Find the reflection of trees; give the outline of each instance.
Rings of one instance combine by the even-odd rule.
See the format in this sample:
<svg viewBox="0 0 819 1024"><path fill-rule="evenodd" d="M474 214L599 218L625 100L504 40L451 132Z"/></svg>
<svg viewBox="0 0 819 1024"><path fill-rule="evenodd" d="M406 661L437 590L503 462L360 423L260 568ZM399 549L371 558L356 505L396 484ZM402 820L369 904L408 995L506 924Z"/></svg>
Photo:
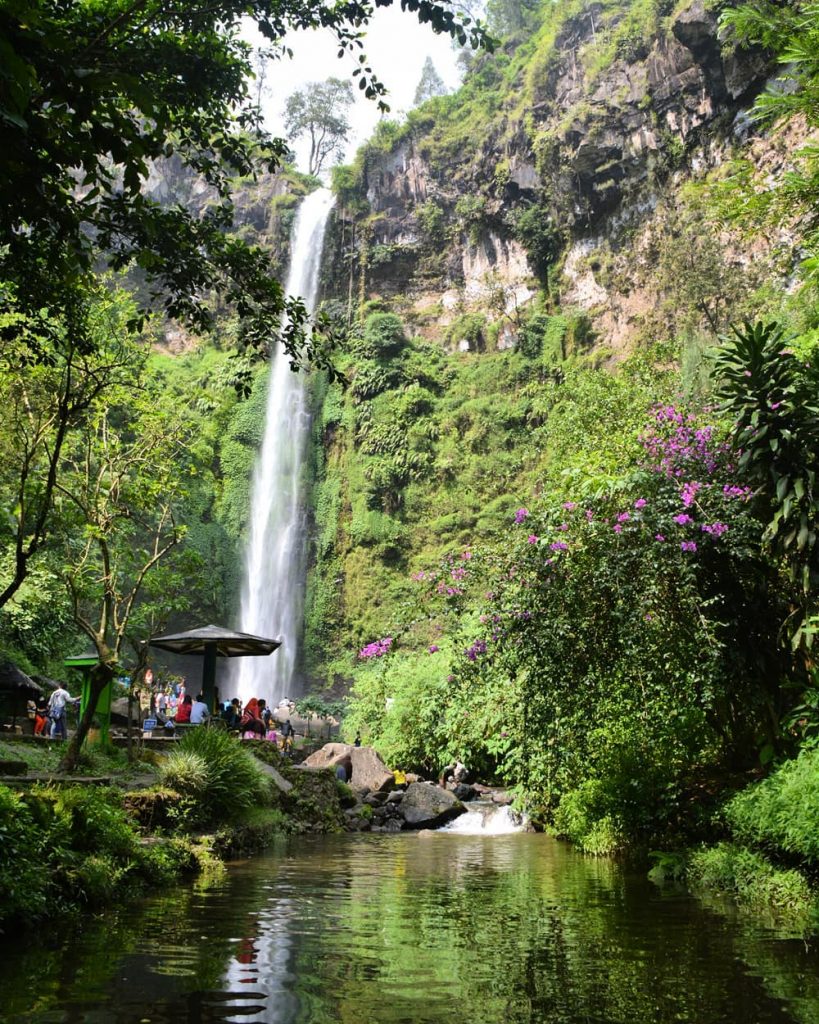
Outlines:
<svg viewBox="0 0 819 1024"><path fill-rule="evenodd" d="M86 1020L93 1006L94 1020L135 1021L152 1016L151 1007L175 1008L183 1020L201 990L219 990L235 942L229 937L238 935L248 915L248 907L236 898L235 885L218 893L202 893L186 886L172 886L168 895L129 905L126 909L108 911L104 917L86 917L82 921L50 922L48 944L42 944L32 935L27 943L0 946L0 1021L36 1021L47 1014L47 1020ZM54 1017L58 1009L65 1010L65 1016ZM259 889L266 879L256 878Z"/></svg>
<svg viewBox="0 0 819 1024"><path fill-rule="evenodd" d="M493 838L436 835L295 840L283 852L234 867L224 888L210 893L184 889L85 927L67 948L0 951L0 1017L35 1021L67 1009L65 1020L80 1020L92 1005L101 1019L131 1023L145 1018L210 1022L236 1020L310 1024L541 1024L625 1022L629 1024L707 1024L718 1021L819 1024L819 980L815 952L801 943L777 942L747 918L726 923L708 909L676 893L664 893L610 861L584 858L543 837L522 835Z"/></svg>

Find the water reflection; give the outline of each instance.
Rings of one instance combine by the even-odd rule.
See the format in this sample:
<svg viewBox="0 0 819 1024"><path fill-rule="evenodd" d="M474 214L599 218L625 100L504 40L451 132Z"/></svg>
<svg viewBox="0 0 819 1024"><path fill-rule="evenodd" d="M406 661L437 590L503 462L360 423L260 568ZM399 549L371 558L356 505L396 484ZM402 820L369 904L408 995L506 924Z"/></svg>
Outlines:
<svg viewBox="0 0 819 1024"><path fill-rule="evenodd" d="M205 893L185 887L90 924L74 934L58 934L23 949L0 948L0 1019L9 1022L134 1022L265 1022L269 1024L533 1024L652 1024L730 1022L749 1024L819 1023L819 963L811 945L783 939L746 918L730 921L678 893L664 893L610 861L586 859L544 837L524 834L488 838L439 834L292 839L270 854L234 866L223 888Z"/></svg>

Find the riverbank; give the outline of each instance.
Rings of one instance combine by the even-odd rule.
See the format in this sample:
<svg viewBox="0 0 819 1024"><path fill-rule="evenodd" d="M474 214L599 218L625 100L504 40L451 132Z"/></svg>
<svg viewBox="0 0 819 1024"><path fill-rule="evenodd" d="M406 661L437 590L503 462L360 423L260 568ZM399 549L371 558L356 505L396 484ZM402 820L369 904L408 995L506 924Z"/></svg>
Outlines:
<svg viewBox="0 0 819 1024"><path fill-rule="evenodd" d="M130 763L122 752L93 748L84 753L79 771L71 776L58 774L59 747L6 741L0 743L0 761L13 771L0 786L0 929L34 924L46 918L91 911L167 887L184 878L196 878L204 885L220 877L225 860L261 851L282 834L340 832L344 824L339 786L332 770L303 772L271 750L278 766L268 766L226 734L208 730L185 739L166 757L143 751ZM196 753L203 742L211 749Z"/></svg>

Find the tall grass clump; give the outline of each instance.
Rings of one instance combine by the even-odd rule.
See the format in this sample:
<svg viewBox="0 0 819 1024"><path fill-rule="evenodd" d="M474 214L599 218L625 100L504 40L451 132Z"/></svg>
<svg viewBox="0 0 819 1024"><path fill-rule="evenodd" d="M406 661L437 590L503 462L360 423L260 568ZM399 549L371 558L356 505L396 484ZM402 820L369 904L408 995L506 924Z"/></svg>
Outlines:
<svg viewBox="0 0 819 1024"><path fill-rule="evenodd" d="M256 758L241 746L240 742L223 730L202 727L189 730L169 757L162 775L171 783L167 771L175 774L179 785L185 785L186 778L193 788L199 786L201 765L205 765L206 777L204 788L196 790L200 798L201 808L207 819L229 818L254 805L268 802L270 797L270 782Z"/></svg>
<svg viewBox="0 0 819 1024"><path fill-rule="evenodd" d="M160 768L160 776L162 783L181 794L197 797L205 793L207 789L209 775L208 764L200 754L185 750L176 749L167 758Z"/></svg>

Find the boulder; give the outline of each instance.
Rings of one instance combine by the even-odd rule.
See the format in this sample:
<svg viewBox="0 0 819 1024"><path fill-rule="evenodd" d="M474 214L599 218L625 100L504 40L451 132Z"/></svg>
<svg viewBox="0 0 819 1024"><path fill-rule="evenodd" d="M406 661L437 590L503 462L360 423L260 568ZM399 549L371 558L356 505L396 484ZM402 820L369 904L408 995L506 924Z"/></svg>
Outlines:
<svg viewBox="0 0 819 1024"><path fill-rule="evenodd" d="M472 785L464 783L457 783L452 791L457 799L463 802L473 800L477 798L477 792Z"/></svg>
<svg viewBox="0 0 819 1024"><path fill-rule="evenodd" d="M284 778L276 768L264 762L259 761L259 766L263 772L271 778L275 786L281 793L288 794L293 788L293 783Z"/></svg>
<svg viewBox="0 0 819 1024"><path fill-rule="evenodd" d="M348 761L352 764L352 776L347 780L349 785L357 791L365 790L376 793L388 790L394 785L394 778L373 748L365 746L359 747L350 744L336 743L328 743L310 755L303 763L309 767L319 768L332 767Z"/></svg>
<svg viewBox="0 0 819 1024"><path fill-rule="evenodd" d="M417 829L434 829L462 813L465 809L452 792L443 789L431 783L417 782L409 785L399 806L401 815L404 819L408 828Z"/></svg>
<svg viewBox="0 0 819 1024"><path fill-rule="evenodd" d="M511 794L504 790L497 790L492 793L491 799L494 804L503 806L507 806L512 804L514 798Z"/></svg>

